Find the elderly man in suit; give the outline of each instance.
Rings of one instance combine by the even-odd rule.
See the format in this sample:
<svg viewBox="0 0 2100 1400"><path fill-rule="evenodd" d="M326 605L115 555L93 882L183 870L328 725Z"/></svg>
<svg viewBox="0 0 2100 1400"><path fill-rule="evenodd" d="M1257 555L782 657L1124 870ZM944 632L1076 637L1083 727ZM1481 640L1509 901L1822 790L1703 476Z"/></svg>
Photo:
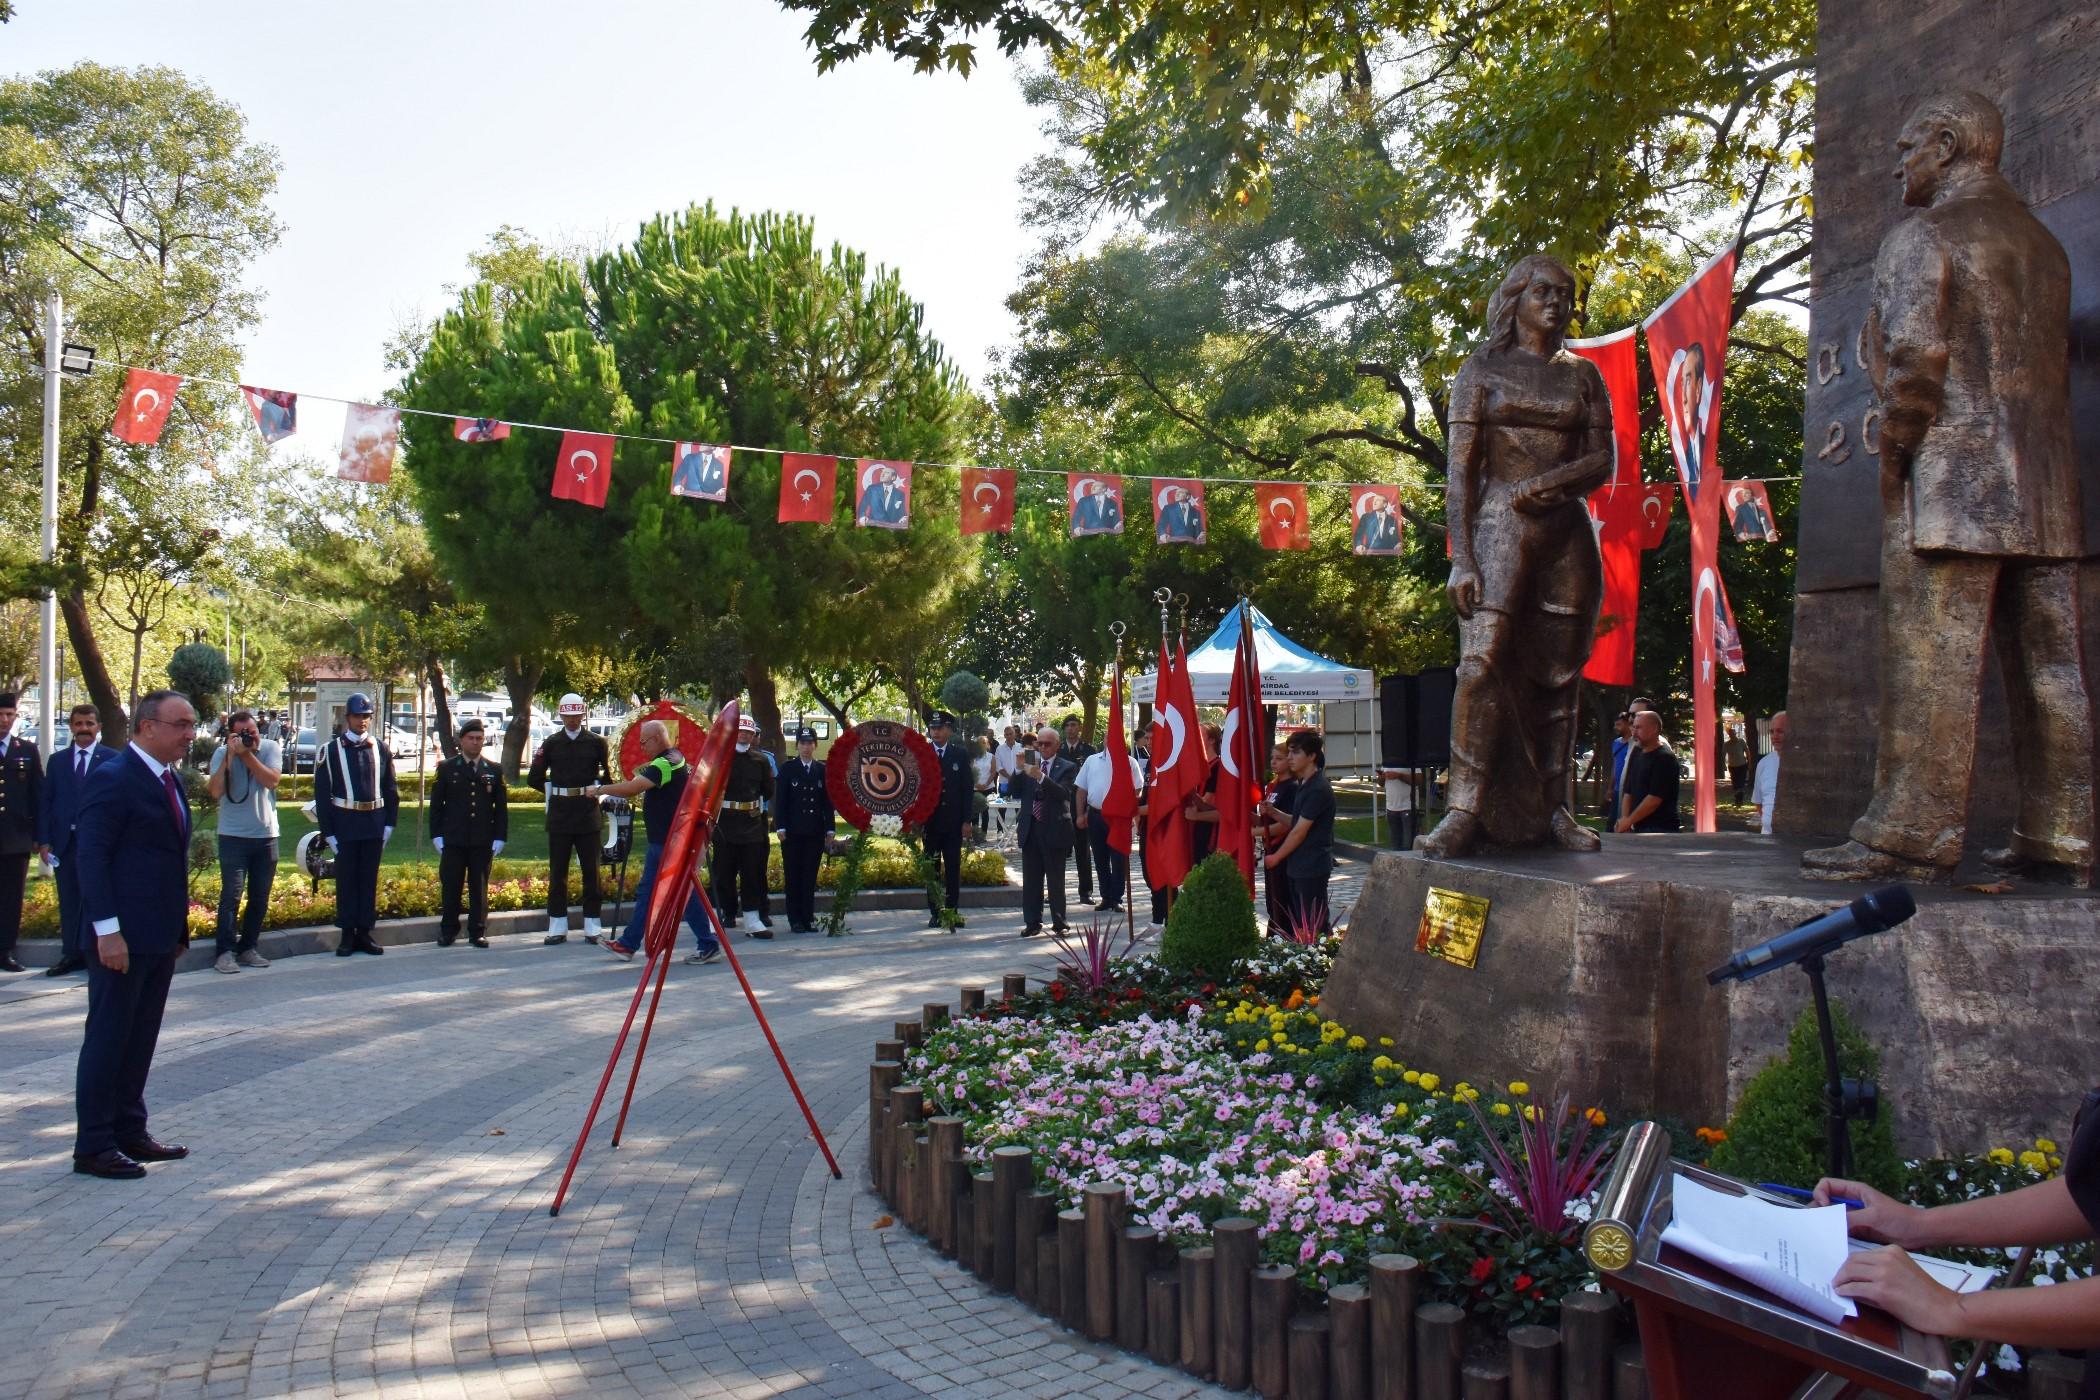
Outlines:
<svg viewBox="0 0 2100 1400"><path fill-rule="evenodd" d="M140 699L135 716L135 738L123 754L93 771L77 821L75 845L80 887L95 941L89 969L87 1022L76 1078L77 1126L74 1171L109 1179L135 1179L146 1174L141 1163L186 1158L188 1148L159 1142L150 1135L144 1096L174 966L188 943L187 859L191 822L186 796L175 766L195 736L196 713L180 692L159 689Z"/></svg>
<svg viewBox="0 0 2100 1400"><path fill-rule="evenodd" d="M69 724L73 743L51 757L45 774L40 815L43 830L40 838L57 884L61 940L61 958L45 971L47 976L57 977L84 970L87 965L82 942L82 899L75 856L78 818L89 776L104 763L114 760L119 753L100 742L99 710L93 704L77 704L70 711Z"/></svg>
<svg viewBox="0 0 2100 1400"><path fill-rule="evenodd" d="M1039 936L1046 884L1054 927L1058 933L1066 932L1065 866L1075 843L1076 831L1073 798L1078 768L1070 759L1059 756L1060 741L1056 730L1045 727L1035 736L1034 747L1039 760L1012 779L1011 790L1019 805L1018 837L1023 859L1023 937Z"/></svg>

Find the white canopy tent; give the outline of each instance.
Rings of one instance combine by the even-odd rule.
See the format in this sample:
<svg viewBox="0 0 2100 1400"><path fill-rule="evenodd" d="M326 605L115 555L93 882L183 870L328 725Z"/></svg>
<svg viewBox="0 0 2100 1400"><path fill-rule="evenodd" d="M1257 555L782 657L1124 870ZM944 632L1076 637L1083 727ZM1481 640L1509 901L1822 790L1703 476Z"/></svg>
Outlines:
<svg viewBox="0 0 2100 1400"><path fill-rule="evenodd" d="M1372 776L1376 779L1379 751L1379 699L1371 670L1347 666L1316 654L1289 638L1250 602L1246 610L1253 632L1264 704L1291 704L1370 701ZM1231 678L1241 634L1241 611L1235 607L1227 613L1214 633L1187 657L1194 699L1200 704L1224 705L1229 701ZM1137 677L1130 685L1130 699L1138 703L1155 703L1157 673ZM1375 841L1382 804L1374 797L1372 806Z"/></svg>

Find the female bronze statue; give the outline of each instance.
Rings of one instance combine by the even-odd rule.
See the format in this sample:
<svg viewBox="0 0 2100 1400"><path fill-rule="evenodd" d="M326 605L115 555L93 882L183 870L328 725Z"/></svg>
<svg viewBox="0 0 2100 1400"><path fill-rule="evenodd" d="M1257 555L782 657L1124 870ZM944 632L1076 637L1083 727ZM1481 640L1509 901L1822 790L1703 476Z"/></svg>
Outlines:
<svg viewBox="0 0 2100 1400"><path fill-rule="evenodd" d="M1461 654L1453 712L1448 814L1416 848L1434 857L1457 857L1485 844L1509 847L1554 843L1569 850L1596 850L1601 840L1576 822L1567 806L1579 678L1592 648L1602 592L1601 558L1585 498L1609 479L1614 467L1610 405L1596 366L1562 347L1576 286L1569 270L1553 257L1533 254L1513 266L1489 302L1487 340L1462 366L1452 387L1447 512L1452 558L1448 595L1460 619Z"/></svg>

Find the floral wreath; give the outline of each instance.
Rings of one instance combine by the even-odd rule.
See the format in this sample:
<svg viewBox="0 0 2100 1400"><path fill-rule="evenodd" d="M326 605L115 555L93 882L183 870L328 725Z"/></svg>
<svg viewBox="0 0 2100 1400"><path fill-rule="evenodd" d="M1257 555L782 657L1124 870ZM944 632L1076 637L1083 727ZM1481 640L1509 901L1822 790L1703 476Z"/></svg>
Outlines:
<svg viewBox="0 0 2100 1400"><path fill-rule="evenodd" d="M826 758L826 787L835 809L851 826L880 835L898 835L904 828L922 825L938 807L943 787L937 754L926 737L904 725L876 720L885 730L883 737L899 739L917 765L920 782L914 802L902 813L875 813L862 803L847 780L863 736L861 726L848 726L834 743Z"/></svg>

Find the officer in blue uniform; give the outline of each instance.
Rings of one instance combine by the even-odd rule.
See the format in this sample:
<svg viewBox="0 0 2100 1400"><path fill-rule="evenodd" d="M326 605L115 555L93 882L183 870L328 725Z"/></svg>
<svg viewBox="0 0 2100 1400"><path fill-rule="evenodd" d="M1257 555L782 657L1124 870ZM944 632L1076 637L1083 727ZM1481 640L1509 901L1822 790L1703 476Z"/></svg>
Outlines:
<svg viewBox="0 0 2100 1400"><path fill-rule="evenodd" d="M814 900L825 841L833 833L835 814L827 789L825 764L815 758L817 736L813 728L803 727L797 731L797 757L781 766L774 806L776 831L780 832L784 872L784 894L790 932L812 932L815 928Z"/></svg>
<svg viewBox="0 0 2100 1400"><path fill-rule="evenodd" d="M341 933L336 955L343 958L357 952L379 955L384 952L372 936L376 918L376 891L382 852L398 821L398 792L390 753L369 734L374 707L368 696L354 692L345 703L344 731L318 753L313 777L318 830L335 855L337 923Z"/></svg>
<svg viewBox="0 0 2100 1400"><path fill-rule="evenodd" d="M0 972L21 972L25 968L15 959L30 855L41 847L41 792L43 767L35 745L12 734L17 712L16 695L0 692Z"/></svg>
<svg viewBox="0 0 2100 1400"><path fill-rule="evenodd" d="M930 857L938 853L945 875L945 909L959 910L963 831L972 821L975 787L972 760L963 744L953 741L954 718L949 712L936 710L929 719L928 734L938 757L942 785L940 802L924 825L925 848ZM942 904L936 902L929 891L929 929L943 928ZM964 925L959 915L951 915L945 926L959 928Z"/></svg>

